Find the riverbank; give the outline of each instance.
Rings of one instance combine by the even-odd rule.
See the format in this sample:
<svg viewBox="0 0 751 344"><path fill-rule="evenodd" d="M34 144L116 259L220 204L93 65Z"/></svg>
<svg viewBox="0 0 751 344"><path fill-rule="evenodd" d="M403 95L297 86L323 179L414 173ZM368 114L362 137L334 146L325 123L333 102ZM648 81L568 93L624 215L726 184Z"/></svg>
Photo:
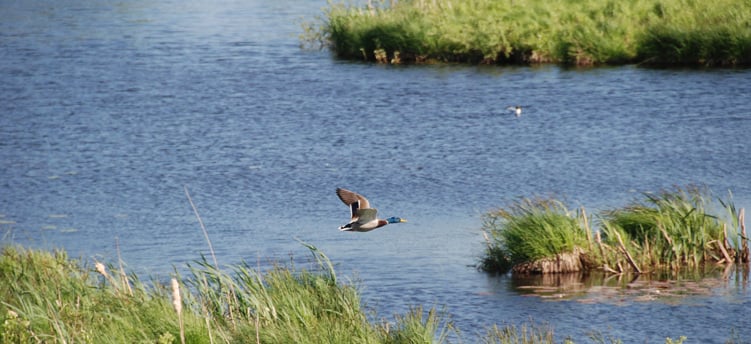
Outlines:
<svg viewBox="0 0 751 344"><path fill-rule="evenodd" d="M69 258L64 251L47 252L5 246L0 257L0 299L1 343L35 343L40 342L71 343L136 342L167 343L357 343L430 342L448 330L438 311L415 308L408 314L396 317L394 322L370 323L361 305L359 294L354 286L340 283L327 258L314 248L310 247L317 262L312 270L277 267L262 273L244 264L233 267L230 273L220 270L205 259L190 267L191 276L181 277L175 273L170 282L153 281L143 282L136 276L126 274L122 267L95 262L93 267L80 260Z"/></svg>
<svg viewBox="0 0 751 344"><path fill-rule="evenodd" d="M751 3L738 0L722 0L713 3L687 0L641 0L626 2L588 0L551 2L536 0L495 1L491 0L454 1L446 0L382 0L369 2L364 6L331 4L319 22L307 24L304 40L319 43L329 48L340 58L396 64L411 63L455 62L477 64L520 64L555 63L580 66L633 64L711 66L751 66Z"/></svg>

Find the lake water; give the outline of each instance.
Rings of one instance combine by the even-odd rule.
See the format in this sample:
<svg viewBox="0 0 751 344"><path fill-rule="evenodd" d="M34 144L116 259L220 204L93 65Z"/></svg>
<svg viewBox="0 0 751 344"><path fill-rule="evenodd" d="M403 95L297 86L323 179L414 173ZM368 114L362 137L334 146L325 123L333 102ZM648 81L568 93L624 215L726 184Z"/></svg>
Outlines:
<svg viewBox="0 0 751 344"><path fill-rule="evenodd" d="M473 268L482 252L481 214L523 196L555 195L573 208L584 206L591 212L623 206L644 192L692 184L706 185L721 198L731 189L737 207L751 208L751 176L748 137L751 127L751 69L692 70L627 67L582 69L480 66L389 66L338 61L327 52L300 49L300 22L321 14L326 1L197 1L0 1L0 231L4 243L66 248L71 255L114 262L117 258L116 241L129 268L143 275L163 276L210 252L185 193L187 187L207 228L220 263L286 261L310 255L298 240L314 244L331 258L339 274L360 284L364 303L386 319L415 305L444 307L469 343L493 324L520 324L531 320L552 324L560 341L566 335L585 343L589 331L601 331L629 343L657 343L684 335L693 343L723 342L734 333L741 338L751 337L751 297L747 275L731 271L685 287L694 291L675 297L649 297L661 281L635 281L647 290L637 296L599 283L573 282L582 292L575 298L530 296L525 281L482 273ZM337 229L350 215L333 191L341 186L367 195L382 216L404 216L409 222L366 233L341 233ZM526 107L518 119L505 108L518 103Z"/></svg>

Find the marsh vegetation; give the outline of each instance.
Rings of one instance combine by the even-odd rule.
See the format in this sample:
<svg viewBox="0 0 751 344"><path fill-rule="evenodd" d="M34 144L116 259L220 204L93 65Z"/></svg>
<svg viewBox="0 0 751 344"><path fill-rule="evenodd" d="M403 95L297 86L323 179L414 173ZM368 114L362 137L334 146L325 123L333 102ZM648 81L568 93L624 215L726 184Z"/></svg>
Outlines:
<svg viewBox="0 0 751 344"><path fill-rule="evenodd" d="M69 258L64 251L49 252L29 250L18 247L5 247L0 258L0 298L3 302L0 306L0 343L104 343L108 342L195 343L394 343L402 342L429 343L442 338L449 329L439 311L414 308L408 314L396 316L395 321L369 322L355 286L340 283L326 257L312 247L311 251L319 260L311 270L278 266L264 273L243 264L232 268L230 272L221 271L204 259L190 267L191 275L185 278L175 275L168 284L156 280L144 282L116 267L97 262L93 268L79 260Z"/></svg>
<svg viewBox="0 0 751 344"><path fill-rule="evenodd" d="M450 0L382 0L368 2L363 6L331 4L320 21L306 24L306 40L328 46L341 58L392 63L462 62L467 63L500 64L558 63L570 65L646 63L656 65L707 65L711 66L744 65L751 63L751 2L736 0L723 0L712 2L686 0L588 1L492 0L454 1Z"/></svg>
<svg viewBox="0 0 751 344"><path fill-rule="evenodd" d="M686 268L696 268L714 264L748 263L748 240L745 229L743 209L736 209L731 199L714 202L710 192L700 186L661 191L655 194L645 193L642 200L635 200L624 208L602 211L593 218L588 215L583 207L577 210L570 210L563 202L552 199L522 199L505 208L487 213L483 224L487 247L480 266L483 270L501 272L512 270L517 273L548 273L598 270L618 274L626 272L645 273L666 269L675 271ZM595 231L591 223L598 225Z"/></svg>
<svg viewBox="0 0 751 344"><path fill-rule="evenodd" d="M0 259L0 343L214 343L449 343L451 338L461 338L461 332L453 326L446 311L414 307L406 314L394 316L393 320L370 320L373 314L362 307L357 286L340 282L326 255L309 245L315 259L312 270L278 266L264 272L244 264L231 268L231 272L223 272L203 258L190 267L190 276L183 277L175 273L167 283L156 279L146 282L114 265L95 262L92 267L83 260L70 258L65 251L48 252L7 245L2 251ZM479 339L482 343L575 343L569 338L557 342L552 325L531 321L525 324L493 326L485 330ZM599 332L587 334L596 343L621 343L618 339ZM665 343L673 343L668 336Z"/></svg>

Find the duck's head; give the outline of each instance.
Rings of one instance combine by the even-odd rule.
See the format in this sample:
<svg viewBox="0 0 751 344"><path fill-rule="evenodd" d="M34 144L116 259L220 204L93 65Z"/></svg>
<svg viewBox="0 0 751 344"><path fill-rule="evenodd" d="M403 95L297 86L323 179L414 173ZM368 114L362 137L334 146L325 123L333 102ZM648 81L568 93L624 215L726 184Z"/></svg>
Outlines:
<svg viewBox="0 0 751 344"><path fill-rule="evenodd" d="M389 223L398 223L407 222L407 220L399 217L391 217L387 219L388 224Z"/></svg>

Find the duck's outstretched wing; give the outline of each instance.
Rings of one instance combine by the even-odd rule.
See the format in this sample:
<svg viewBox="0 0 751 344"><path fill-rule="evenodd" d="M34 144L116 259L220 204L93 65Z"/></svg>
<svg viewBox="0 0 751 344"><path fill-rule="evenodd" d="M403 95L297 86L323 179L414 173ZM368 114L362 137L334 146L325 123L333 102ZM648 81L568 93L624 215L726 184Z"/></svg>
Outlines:
<svg viewBox="0 0 751 344"><path fill-rule="evenodd" d="M377 221L377 209L373 208L362 208L358 210L358 217L357 222L363 225L368 223L372 221Z"/></svg>
<svg viewBox="0 0 751 344"><path fill-rule="evenodd" d="M337 188L336 192L341 201L346 205L350 207L351 213L351 217L352 221L358 220L359 216L361 216L361 209L369 209L370 207L368 200L363 196L354 192L341 188Z"/></svg>

